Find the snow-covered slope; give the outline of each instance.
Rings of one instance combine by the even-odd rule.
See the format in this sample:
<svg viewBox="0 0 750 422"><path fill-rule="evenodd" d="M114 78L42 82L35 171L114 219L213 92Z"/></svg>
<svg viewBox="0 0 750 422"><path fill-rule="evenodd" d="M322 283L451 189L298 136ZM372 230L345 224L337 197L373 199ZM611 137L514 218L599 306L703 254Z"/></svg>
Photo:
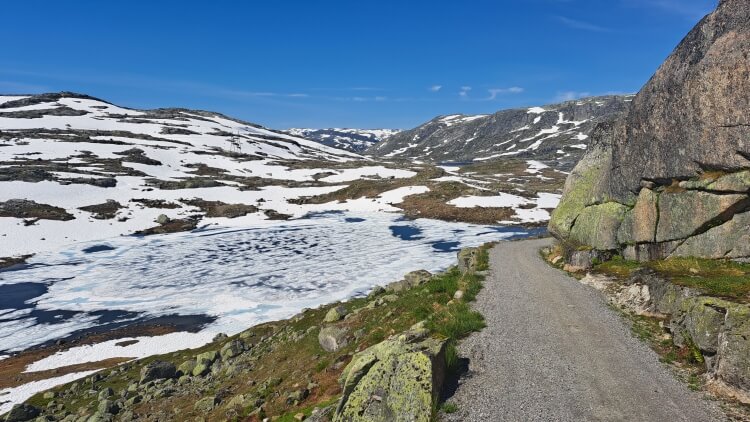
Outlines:
<svg viewBox="0 0 750 422"><path fill-rule="evenodd" d="M361 129L339 128L316 129L300 128L293 128L285 131L292 135L307 138L328 146L354 152L360 153L400 131L396 129Z"/></svg>
<svg viewBox="0 0 750 422"><path fill-rule="evenodd" d="M377 165L357 154L323 145L316 142L210 112L180 109L137 110L120 107L88 96L70 93L58 93L29 96L0 96L0 235L3 245L0 257L50 250L68 243L106 238L145 230L178 231L213 223L242 224L257 220L295 218L310 212L314 207L291 204L288 200L342 189L342 183L363 178L412 177L414 172ZM373 203L371 207L386 206Z"/></svg>
<svg viewBox="0 0 750 422"><path fill-rule="evenodd" d="M544 161L558 168L569 170L579 159L586 147L589 133L598 122L615 117L627 109L633 96L606 96L588 98L540 107L505 110L489 115L457 115L440 116L416 128L398 133L368 149L367 154L385 157L416 159L435 162L458 161L482 161L506 158L530 159Z"/></svg>

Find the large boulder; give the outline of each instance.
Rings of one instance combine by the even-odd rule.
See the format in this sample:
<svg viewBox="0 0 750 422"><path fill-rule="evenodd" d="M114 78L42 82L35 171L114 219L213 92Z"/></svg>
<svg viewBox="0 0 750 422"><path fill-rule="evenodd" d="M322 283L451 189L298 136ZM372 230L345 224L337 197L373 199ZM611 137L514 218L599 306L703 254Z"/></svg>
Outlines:
<svg viewBox="0 0 750 422"><path fill-rule="evenodd" d="M432 420L432 412L436 405L445 378L446 366L445 353L446 341L426 337L426 331L417 329L379 343L355 355L340 377L340 382L343 388L342 397L337 408L333 421L360 421L377 422L408 421L427 422Z"/></svg>
<svg viewBox="0 0 750 422"><path fill-rule="evenodd" d="M750 55L750 3L745 0L722 0L715 11L700 21L681 42L634 99L626 119L626 133L613 144L611 176L609 180L612 194L622 202L638 191L643 179L656 180L690 176L706 170L738 170L748 167L750 154L750 94Z"/></svg>
<svg viewBox="0 0 750 422"><path fill-rule="evenodd" d="M567 179L560 203L550 218L549 231L569 249L619 250L628 256L643 259L665 258L673 253L715 257L722 251L731 253L731 257L750 258L750 247L741 247L748 230L739 226L735 216L750 210L750 94L750 3L745 0L721 0L716 10L702 20L684 39L633 100L627 115L617 121L600 124L592 133L589 149Z"/></svg>

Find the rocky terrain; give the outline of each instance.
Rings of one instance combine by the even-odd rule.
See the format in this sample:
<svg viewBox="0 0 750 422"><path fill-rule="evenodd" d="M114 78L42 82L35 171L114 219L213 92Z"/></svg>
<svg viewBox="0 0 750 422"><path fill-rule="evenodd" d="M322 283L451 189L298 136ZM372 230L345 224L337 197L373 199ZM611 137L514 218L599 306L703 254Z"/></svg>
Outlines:
<svg viewBox="0 0 750 422"><path fill-rule="evenodd" d="M598 125L594 130L589 150L567 180L563 198L549 225L550 231L573 249L589 249L622 253L629 259L648 260L675 256L750 259L750 144L750 95L750 59L747 53L750 42L750 4L740 0L723 0L715 11L702 20L684 39L635 98L628 114L615 121Z"/></svg>
<svg viewBox="0 0 750 422"><path fill-rule="evenodd" d="M613 120L628 109L632 96L605 96L588 98L540 107L504 110L490 115L457 115L440 116L413 129L400 132L366 150L367 154L382 157L422 160L432 162L478 162L502 159L535 160L559 170L568 171L577 163L586 148L591 130L600 122Z"/></svg>
<svg viewBox="0 0 750 422"><path fill-rule="evenodd" d="M481 289L482 271L487 268L487 253L485 247L461 250L458 254L458 265L439 275L420 270L406 274L403 279L374 290L368 296L303 311L290 319L259 325L233 336L219 335L203 347L128 362L110 369L80 373L81 380L67 383L29 398L26 403L13 406L5 417L6 421L48 420L77 421L141 420L145 421L186 420L266 420L352 421L356 420L431 421L449 380L454 379L458 366L455 351L456 341L483 326L482 317L467 306ZM102 362L103 366L113 366L113 362Z"/></svg>
<svg viewBox="0 0 750 422"><path fill-rule="evenodd" d="M327 146L358 153L362 153L369 148L378 143L399 132L397 129L362 129L340 128L312 129L306 128L294 128L284 131L292 135L312 140Z"/></svg>

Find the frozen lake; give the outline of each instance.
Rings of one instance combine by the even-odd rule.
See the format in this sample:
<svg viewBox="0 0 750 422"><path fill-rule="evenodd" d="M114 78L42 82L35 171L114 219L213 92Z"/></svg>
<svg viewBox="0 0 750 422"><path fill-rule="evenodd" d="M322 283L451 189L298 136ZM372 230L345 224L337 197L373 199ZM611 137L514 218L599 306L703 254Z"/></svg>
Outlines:
<svg viewBox="0 0 750 422"><path fill-rule="evenodd" d="M403 220L399 214L330 212L313 215L308 218L247 228L222 228L175 234L145 237L125 236L102 242L75 244L64 250L36 255L25 266L0 273L0 354L16 351L75 334L98 330L107 330L146 321L175 321L207 334L222 332L233 334L258 323L288 317L306 308L363 294L376 285L398 280L408 271L419 269L439 271L455 263L455 253L460 248L529 234L528 230L425 220Z"/></svg>

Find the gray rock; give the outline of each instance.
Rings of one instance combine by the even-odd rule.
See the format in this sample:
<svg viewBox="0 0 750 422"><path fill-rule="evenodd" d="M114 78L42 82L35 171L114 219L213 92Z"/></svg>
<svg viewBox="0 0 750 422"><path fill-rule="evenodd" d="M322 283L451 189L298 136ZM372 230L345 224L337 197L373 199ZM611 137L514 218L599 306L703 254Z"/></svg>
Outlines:
<svg viewBox="0 0 750 422"><path fill-rule="evenodd" d="M160 379L170 379L176 377L176 369L174 364L170 362L156 360L151 362L142 368L141 371L140 383L144 384L148 382Z"/></svg>
<svg viewBox="0 0 750 422"><path fill-rule="evenodd" d="M24 404L17 404L12 407L10 411L6 414L5 419L6 422L23 422L31 420L37 417L41 413L40 409L34 406L28 404L22 403Z"/></svg>
<svg viewBox="0 0 750 422"><path fill-rule="evenodd" d="M220 403L220 401L217 397L213 396L208 396L210 397L205 397L197 401L194 406L194 409L201 412L207 413L214 409L214 407Z"/></svg>
<svg viewBox="0 0 750 422"><path fill-rule="evenodd" d="M220 351L221 358L225 360L233 358L238 356L245 351L245 347L244 343L240 340L232 340L224 345Z"/></svg>
<svg viewBox="0 0 750 422"><path fill-rule="evenodd" d="M324 322L329 323L336 322L344 318L348 313L347 309L343 305L339 305L330 309L327 313L324 319Z"/></svg>
<svg viewBox="0 0 750 422"><path fill-rule="evenodd" d="M416 287L427 282L432 278L432 274L425 270L418 270L407 273L404 277L404 279L410 288Z"/></svg>
<svg viewBox="0 0 750 422"><path fill-rule="evenodd" d="M168 216L164 214L160 214L156 219L155 221L157 224L164 225L170 222L171 220Z"/></svg>
<svg viewBox="0 0 750 422"><path fill-rule="evenodd" d="M319 343L324 350L328 352L335 352L348 344L347 335L348 337L348 332L345 328L336 326L328 326L321 329L318 335Z"/></svg>
<svg viewBox="0 0 750 422"><path fill-rule="evenodd" d="M653 251L663 255L663 249L641 248L641 242L662 244L701 235L750 208L747 194L750 180L750 124L746 115L750 106L750 80L741 76L750 71L750 61L743 52L750 48L750 3L743 0L722 0L716 10L695 26L633 100L626 116L611 123L602 123L592 133L589 149L568 178L560 204L551 216L549 231L561 241L597 248L628 247L632 255L650 256ZM620 225L605 217L609 210L592 208L608 203L617 203L634 210L625 212ZM713 255L720 250L733 250L727 243L698 247L697 241L680 251ZM647 188L660 196L655 210L652 192L642 193ZM712 175L716 169L730 174ZM707 237L702 241L715 241L716 237ZM655 238L650 237L655 226Z"/></svg>

